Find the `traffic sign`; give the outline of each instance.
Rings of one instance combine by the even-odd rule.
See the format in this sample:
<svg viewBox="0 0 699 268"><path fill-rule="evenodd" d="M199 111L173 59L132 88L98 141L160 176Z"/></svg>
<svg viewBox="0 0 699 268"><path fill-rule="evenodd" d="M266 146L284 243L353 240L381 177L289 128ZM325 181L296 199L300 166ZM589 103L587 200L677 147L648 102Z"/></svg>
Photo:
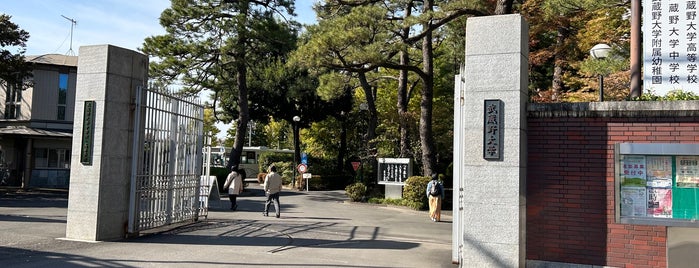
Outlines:
<svg viewBox="0 0 699 268"><path fill-rule="evenodd" d="M361 163L362 162L351 162L352 166L355 172L356 171L357 171Z"/></svg>
<svg viewBox="0 0 699 268"><path fill-rule="evenodd" d="M307 165L303 164L299 164L297 167L297 170L301 173L305 173L307 170Z"/></svg>

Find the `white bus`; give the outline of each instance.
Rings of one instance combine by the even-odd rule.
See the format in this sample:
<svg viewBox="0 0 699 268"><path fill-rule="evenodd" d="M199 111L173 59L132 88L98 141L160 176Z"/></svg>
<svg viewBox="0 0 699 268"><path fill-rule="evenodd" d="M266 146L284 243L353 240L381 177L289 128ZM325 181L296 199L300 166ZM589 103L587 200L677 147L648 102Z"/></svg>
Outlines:
<svg viewBox="0 0 699 268"><path fill-rule="evenodd" d="M252 178L257 179L257 176L261 169L259 161L260 154L265 152L284 153L293 154L295 151L288 149L271 149L264 146L257 146L255 147L243 147L239 168L244 170L246 174L246 178ZM219 146L219 147L211 147L211 162L212 167L226 167L228 159L230 155L231 148Z"/></svg>

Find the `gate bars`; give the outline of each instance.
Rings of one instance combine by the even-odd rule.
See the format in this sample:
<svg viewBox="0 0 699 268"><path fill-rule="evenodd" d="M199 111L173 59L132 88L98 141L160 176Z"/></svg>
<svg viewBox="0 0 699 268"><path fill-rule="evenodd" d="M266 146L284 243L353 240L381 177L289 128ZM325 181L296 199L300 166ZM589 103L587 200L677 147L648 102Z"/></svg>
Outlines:
<svg viewBox="0 0 699 268"><path fill-rule="evenodd" d="M129 233L137 233L141 231L187 221L196 221L207 210L201 210L199 199L200 178L202 174L203 121L204 109L197 97L180 98L165 92L160 92L138 86L135 104L134 135L131 181L129 221Z"/></svg>

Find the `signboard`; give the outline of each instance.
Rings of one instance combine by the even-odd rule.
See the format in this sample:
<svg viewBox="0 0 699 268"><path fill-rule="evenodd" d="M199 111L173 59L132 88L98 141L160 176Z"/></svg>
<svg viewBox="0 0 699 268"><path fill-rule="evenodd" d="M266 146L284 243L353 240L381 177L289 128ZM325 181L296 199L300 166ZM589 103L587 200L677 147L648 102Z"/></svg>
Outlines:
<svg viewBox="0 0 699 268"><path fill-rule="evenodd" d="M677 187L690 188L699 188L699 156L677 156L677 179L676 181Z"/></svg>
<svg viewBox="0 0 699 268"><path fill-rule="evenodd" d="M309 179L313 178L311 173L302 173L302 178L306 180L306 184L305 182L306 187L306 191L309 191Z"/></svg>
<svg viewBox="0 0 699 268"><path fill-rule="evenodd" d="M504 103L500 100L485 100L484 105L484 119L483 142L483 157L487 160L501 160L502 158L503 143L502 138L502 133L504 129L503 118L504 113L503 109Z"/></svg>
<svg viewBox="0 0 699 268"><path fill-rule="evenodd" d="M299 164L297 167L298 172L303 173L305 173L307 170L307 165L303 164Z"/></svg>
<svg viewBox="0 0 699 268"><path fill-rule="evenodd" d="M203 174L200 178L200 187L199 200L201 208L209 208L209 200L217 200L219 203L218 205L220 206L220 200L221 198L219 194L218 186L216 176L203 176Z"/></svg>
<svg viewBox="0 0 699 268"><path fill-rule="evenodd" d="M699 217L699 144L628 143L615 145L616 195L617 220L622 223L673 226L699 226L696 221Z"/></svg>
<svg viewBox="0 0 699 268"><path fill-rule="evenodd" d="M621 202L620 207L622 216L639 217L654 217L669 218L672 214L672 156L664 156L626 155L621 162L621 175L620 194Z"/></svg>
<svg viewBox="0 0 699 268"><path fill-rule="evenodd" d="M95 101L85 101L84 104L83 123L82 132L81 149L80 160L82 164L87 165L91 165L92 163L93 148L94 138L94 129L95 113L96 105Z"/></svg>
<svg viewBox="0 0 699 268"><path fill-rule="evenodd" d="M352 166L355 172L356 171L357 171L361 163L362 162L351 162Z"/></svg>
<svg viewBox="0 0 699 268"><path fill-rule="evenodd" d="M653 91L656 95L663 96L673 90L690 91L699 95L699 70L697 60L697 42L699 41L697 19L698 7L695 0L643 0L643 24L642 29L643 33L643 42L644 76L643 83L645 91Z"/></svg>
<svg viewBox="0 0 699 268"><path fill-rule="evenodd" d="M379 158L378 161L378 176L377 176L379 184L394 184L403 185L407 179L412 175L412 164L409 158Z"/></svg>

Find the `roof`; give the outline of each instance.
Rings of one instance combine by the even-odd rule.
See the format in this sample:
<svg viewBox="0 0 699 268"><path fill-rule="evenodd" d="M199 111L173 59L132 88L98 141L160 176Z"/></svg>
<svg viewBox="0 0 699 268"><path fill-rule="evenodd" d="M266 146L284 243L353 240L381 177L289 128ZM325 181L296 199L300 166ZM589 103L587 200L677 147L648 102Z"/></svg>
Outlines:
<svg viewBox="0 0 699 268"><path fill-rule="evenodd" d="M33 128L28 127L24 126L9 126L0 128L0 135L21 135L30 136L49 137L68 138L72 138L72 132L65 132L53 130L49 130Z"/></svg>
<svg viewBox="0 0 699 268"><path fill-rule="evenodd" d="M66 66L77 67L78 61L78 56L72 56L57 54L46 54L42 55L33 55L25 56L26 61L39 64L57 65Z"/></svg>

